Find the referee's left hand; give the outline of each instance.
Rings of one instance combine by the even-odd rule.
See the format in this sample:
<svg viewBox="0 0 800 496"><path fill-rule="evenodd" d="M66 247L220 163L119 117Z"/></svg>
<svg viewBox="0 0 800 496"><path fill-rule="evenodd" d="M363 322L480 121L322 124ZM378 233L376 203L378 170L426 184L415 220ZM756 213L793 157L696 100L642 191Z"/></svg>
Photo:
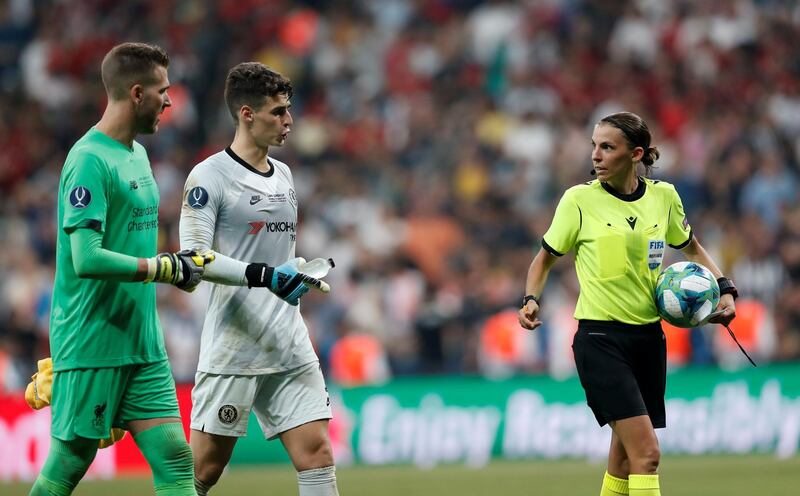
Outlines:
<svg viewBox="0 0 800 496"><path fill-rule="evenodd" d="M526 329L533 330L543 324L537 317L539 310L539 305L533 300L531 300L518 311L519 322L522 327Z"/></svg>
<svg viewBox="0 0 800 496"><path fill-rule="evenodd" d="M736 316L734 299L732 295L728 294L723 294L720 298L719 304L717 308L718 315L716 315L708 320L711 323L721 324L727 326Z"/></svg>

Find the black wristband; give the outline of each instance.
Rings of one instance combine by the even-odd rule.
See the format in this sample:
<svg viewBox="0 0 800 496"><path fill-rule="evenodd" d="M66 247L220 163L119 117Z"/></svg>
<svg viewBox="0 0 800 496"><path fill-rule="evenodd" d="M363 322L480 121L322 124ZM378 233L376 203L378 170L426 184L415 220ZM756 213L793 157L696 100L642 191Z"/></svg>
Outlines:
<svg viewBox="0 0 800 496"><path fill-rule="evenodd" d="M266 264L260 263L251 263L246 267L245 274L248 286L248 288L257 287L269 287L272 279L274 268Z"/></svg>
<svg viewBox="0 0 800 496"><path fill-rule="evenodd" d="M737 289L733 281L726 277L721 277L717 279L720 290L720 295L729 294L733 296L734 300L738 298L739 294Z"/></svg>
<svg viewBox="0 0 800 496"><path fill-rule="evenodd" d="M527 294L529 295L524 296L522 302L522 307L525 307L529 301L533 300L534 301L539 305L540 305L540 297L536 297L538 296L531 294Z"/></svg>

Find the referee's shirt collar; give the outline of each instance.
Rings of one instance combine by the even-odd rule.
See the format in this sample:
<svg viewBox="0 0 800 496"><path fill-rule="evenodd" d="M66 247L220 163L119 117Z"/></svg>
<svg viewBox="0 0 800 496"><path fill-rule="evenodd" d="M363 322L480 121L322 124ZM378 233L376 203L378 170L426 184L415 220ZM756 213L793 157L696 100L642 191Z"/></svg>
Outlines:
<svg viewBox="0 0 800 496"><path fill-rule="evenodd" d="M641 198L644 194L646 189L646 185L644 180L640 177L638 177L638 184L637 189L633 192L629 194L624 194L619 192L605 182L600 183L604 190L613 196L623 201L630 202L636 201Z"/></svg>

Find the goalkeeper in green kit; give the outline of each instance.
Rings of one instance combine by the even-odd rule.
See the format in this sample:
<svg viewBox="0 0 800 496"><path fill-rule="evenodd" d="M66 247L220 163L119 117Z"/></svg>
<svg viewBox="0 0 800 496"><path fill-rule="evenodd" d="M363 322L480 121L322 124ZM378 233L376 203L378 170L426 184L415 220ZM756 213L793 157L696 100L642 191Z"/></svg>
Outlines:
<svg viewBox="0 0 800 496"><path fill-rule="evenodd" d="M112 427L128 430L152 469L156 495L194 495L192 455L181 426L175 389L156 309L156 288L151 282L170 283L190 292L199 284L205 267L214 256L188 251L156 255L157 243L159 195L145 149L133 139L139 134L155 133L162 110L169 106L167 67L170 59L162 48L140 43L124 43L113 48L102 61L102 77L109 101L101 120L73 145L62 170L58 195L57 262L50 325L50 341L53 365L51 445L48 458L32 489L30 495L70 495L95 457L99 440L108 438Z"/></svg>

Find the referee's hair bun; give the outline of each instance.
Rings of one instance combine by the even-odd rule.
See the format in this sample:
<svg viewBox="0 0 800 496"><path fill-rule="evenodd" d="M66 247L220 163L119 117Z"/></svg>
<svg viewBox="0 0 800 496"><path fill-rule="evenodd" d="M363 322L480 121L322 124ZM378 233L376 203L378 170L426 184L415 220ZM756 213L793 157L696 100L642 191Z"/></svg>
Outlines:
<svg viewBox="0 0 800 496"><path fill-rule="evenodd" d="M644 165L649 166L653 164L660 157L660 153L656 147L649 147L645 152L641 160Z"/></svg>

